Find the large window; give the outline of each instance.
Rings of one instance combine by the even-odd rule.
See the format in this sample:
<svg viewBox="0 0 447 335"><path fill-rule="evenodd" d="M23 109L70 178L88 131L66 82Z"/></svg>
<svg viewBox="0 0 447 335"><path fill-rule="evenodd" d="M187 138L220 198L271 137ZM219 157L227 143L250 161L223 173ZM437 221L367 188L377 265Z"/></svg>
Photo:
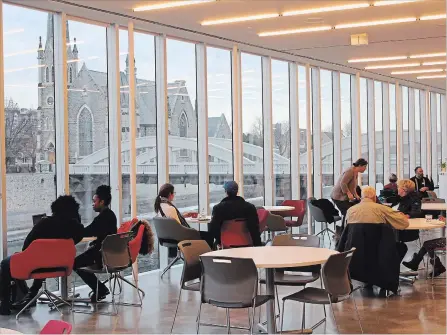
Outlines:
<svg viewBox="0 0 447 335"><path fill-rule="evenodd" d="M417 88L414 91L415 102L414 103L415 109L415 113L414 117L415 117L415 150L415 160L416 166L415 166L411 166L410 169L410 175L414 168L417 166L421 166L421 132L421 128L420 97L420 92Z"/></svg>
<svg viewBox="0 0 447 335"><path fill-rule="evenodd" d="M51 75L54 62L54 34L53 15L42 12L4 4L3 8L4 86L5 128L0 131L5 136L6 148L6 179L7 227L7 249L9 255L21 251L24 240L32 227L32 215L45 213L51 216L50 205L56 199L55 156L55 112L54 91L55 83Z"/></svg>
<svg viewBox="0 0 447 335"><path fill-rule="evenodd" d="M196 59L195 44L172 39L167 39L167 46L168 110L169 135L168 139L169 161L169 175L170 183L174 185L176 193L176 197L174 201L177 207L182 210L198 210L198 173L197 150L197 129L196 90Z"/></svg>
<svg viewBox="0 0 447 335"><path fill-rule="evenodd" d="M84 225L88 224L92 221L95 214L91 206L92 198L96 188L102 184L109 184L108 99L106 28L90 24L74 21L68 21L67 38L70 42L67 48L67 68L72 71L72 81L68 83L68 124L70 137L68 136L70 172L69 180L70 184L70 193L77 198L81 205L81 218Z"/></svg>
<svg viewBox="0 0 447 335"><path fill-rule="evenodd" d="M369 141L368 140L368 107L367 109L368 104L367 83L367 79L363 78L360 78L360 117L361 139L361 157L366 159L368 159L368 151L369 153L368 145ZM362 185L368 185L368 170L362 174ZM355 157L354 160L358 159L359 157ZM369 162L370 164L374 164L373 162Z"/></svg>
<svg viewBox="0 0 447 335"><path fill-rule="evenodd" d="M341 136L342 134L341 144L342 154L341 152L342 162L342 169L344 170L350 167L352 163L352 139L351 100L351 75L343 73L340 73L340 83L341 105Z"/></svg>
<svg viewBox="0 0 447 335"><path fill-rule="evenodd" d="M212 208L214 204L219 202L225 196L224 191L222 186L225 181L233 179L233 160L232 121L232 86L231 51L217 48L207 47L207 72L208 94L208 134L209 178L210 202Z"/></svg>
<svg viewBox="0 0 447 335"><path fill-rule="evenodd" d="M396 90L394 84L389 84L389 103L390 125L390 173L398 174L397 171L397 131L396 124L397 126L396 103Z"/></svg>
<svg viewBox="0 0 447 335"><path fill-rule="evenodd" d="M442 157L442 132L441 111L441 94L437 93L436 94L436 118L437 122L436 123L436 128L433 130L436 130L437 142L437 161L436 163L438 175L441 171L441 162L445 160L445 157ZM436 181L438 177L436 175ZM435 178L435 176L432 177Z"/></svg>
<svg viewBox="0 0 447 335"><path fill-rule="evenodd" d="M264 205L264 166L263 143L263 124L262 101L262 72L261 57L252 54L242 53L241 58L242 82L242 118L243 142L243 163L244 185L244 195L246 199L256 205Z"/></svg>
<svg viewBox="0 0 447 335"><path fill-rule="evenodd" d="M408 179L410 176L410 161L409 138L409 92L408 87L402 86L402 119L403 141L403 176ZM410 153L413 154L415 153Z"/></svg>
<svg viewBox="0 0 447 335"><path fill-rule="evenodd" d="M382 89L382 83L378 81L374 81L375 107L375 160L376 179L376 183L380 183L384 185L385 176L384 175L384 164L383 166L384 158L384 153L383 148L384 144L383 139L383 107L382 100L383 102ZM374 164L374 162L370 162L370 164Z"/></svg>
<svg viewBox="0 0 447 335"><path fill-rule="evenodd" d="M306 95L307 93L306 78L306 68L303 66L298 66L299 76L299 140L300 146L299 150L300 156L300 199L307 199L307 163L308 165L307 156L308 152L307 151L307 101Z"/></svg>
<svg viewBox="0 0 447 335"><path fill-rule="evenodd" d="M322 180L322 192L323 198L330 198L330 194L334 185L334 172L333 168L334 164L333 126L333 113L332 80L332 73L331 71L320 69L320 83L321 105L321 158Z"/></svg>
<svg viewBox="0 0 447 335"><path fill-rule="evenodd" d="M273 148L273 159L274 179L273 183L274 191L274 204L279 204L286 199L291 199L291 177L290 156L291 152L290 147L291 142L290 131L289 87L289 78L288 63L283 61L272 60L272 108Z"/></svg>

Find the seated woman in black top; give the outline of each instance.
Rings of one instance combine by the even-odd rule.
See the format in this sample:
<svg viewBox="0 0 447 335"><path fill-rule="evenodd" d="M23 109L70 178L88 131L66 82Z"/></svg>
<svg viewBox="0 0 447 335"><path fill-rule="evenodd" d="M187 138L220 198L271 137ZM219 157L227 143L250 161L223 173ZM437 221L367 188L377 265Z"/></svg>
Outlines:
<svg viewBox="0 0 447 335"><path fill-rule="evenodd" d="M99 213L98 215L89 226L85 227L83 235L85 237L96 237L96 240L92 242L86 251L76 257L74 267L75 271L92 290L91 301L96 302L102 300L110 293L106 286L92 273L83 270L80 268L94 265L98 267L102 267L102 257L100 249L101 249L102 243L106 236L116 234L117 232L117 219L114 213L109 207L111 200L111 191L110 186L104 185L100 185L97 189L93 198L93 207L94 211ZM95 293L98 286L98 297Z"/></svg>

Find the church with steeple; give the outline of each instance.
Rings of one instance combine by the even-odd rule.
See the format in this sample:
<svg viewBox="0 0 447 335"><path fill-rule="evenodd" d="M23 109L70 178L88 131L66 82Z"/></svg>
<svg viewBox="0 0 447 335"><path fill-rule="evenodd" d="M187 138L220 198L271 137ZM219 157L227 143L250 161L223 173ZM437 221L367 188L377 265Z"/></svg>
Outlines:
<svg viewBox="0 0 447 335"><path fill-rule="evenodd" d="M80 56L83 50L78 50L75 37L71 41L69 26L67 21L66 35L67 53L68 124L69 138L69 162L73 164L95 152L108 147L108 98L107 73L90 69ZM53 15L49 13L47 24L47 35L44 48L42 42L42 37L39 38L38 59L39 94L38 103L39 134L38 139L38 155L37 160L52 160L48 152L54 152L54 91L55 79L53 51L54 44ZM168 84L168 112L169 134L175 136L197 138L197 116L183 79ZM152 136L156 134L156 108L155 81L137 78L137 70L135 61L136 112L137 116L137 137ZM120 72L120 93L122 141L127 140L129 136L129 62L126 58L126 70ZM223 114L220 118L208 118L217 128L211 131L218 137L231 138L231 130ZM195 161L195 154L191 151L170 149L170 158L174 161ZM123 161L130 159L123 152Z"/></svg>

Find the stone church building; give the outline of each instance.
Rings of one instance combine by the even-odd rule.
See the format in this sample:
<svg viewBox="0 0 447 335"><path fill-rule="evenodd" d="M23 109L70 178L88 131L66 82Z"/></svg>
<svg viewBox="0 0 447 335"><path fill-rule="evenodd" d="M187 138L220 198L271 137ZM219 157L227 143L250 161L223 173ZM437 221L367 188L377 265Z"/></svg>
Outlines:
<svg viewBox="0 0 447 335"><path fill-rule="evenodd" d="M78 49L75 37L71 43L69 27L67 22L67 59L69 158L70 164L74 164L81 159L101 149L108 147L108 106L107 73L89 69L80 56L83 52ZM55 131L54 122L54 75L53 52L54 39L53 28L53 15L49 14L47 24L47 36L44 49L39 38L38 61L38 75L39 81L38 108L39 128L37 160L46 160L54 164ZM186 83L183 79L168 83L168 109L169 135L191 138L197 138L197 116L186 87ZM137 137L152 136L156 134L155 82L138 78L137 68L135 68L136 91ZM128 59L126 59L126 69L120 73L122 141L129 138L129 76ZM231 138L231 129L223 113L220 117L209 117L209 136L224 138ZM176 161L195 161L196 153L170 147L171 152L170 156ZM129 158L124 153L123 162ZM138 154L151 148L143 148Z"/></svg>

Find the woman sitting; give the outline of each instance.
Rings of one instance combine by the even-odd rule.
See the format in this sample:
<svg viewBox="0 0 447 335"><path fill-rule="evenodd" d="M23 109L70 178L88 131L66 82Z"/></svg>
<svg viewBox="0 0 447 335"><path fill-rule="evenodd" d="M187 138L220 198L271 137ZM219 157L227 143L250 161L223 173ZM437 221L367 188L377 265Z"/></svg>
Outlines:
<svg viewBox="0 0 447 335"><path fill-rule="evenodd" d="M180 224L188 228L191 228L184 217L190 217L194 214L190 212L186 212L182 215L172 202L175 196L174 185L167 183L162 185L156 198L154 206L155 212L163 217L171 218L175 220ZM199 231L201 238L207 242L212 249L213 247L214 239L210 233L206 231Z"/></svg>
<svg viewBox="0 0 447 335"><path fill-rule="evenodd" d="M430 240L424 242L422 247L418 253L414 253L412 259L408 262L402 262L402 264L413 271L418 271L419 265L426 253L428 253L430 257L430 262L433 266L433 274L434 278L438 276L446 271L446 269L437 255L436 258L434 252L437 249L442 249L446 247L446 237L441 237L443 238L438 238ZM428 277L432 277L432 273L430 273ZM441 219L445 221L444 217L439 219Z"/></svg>

